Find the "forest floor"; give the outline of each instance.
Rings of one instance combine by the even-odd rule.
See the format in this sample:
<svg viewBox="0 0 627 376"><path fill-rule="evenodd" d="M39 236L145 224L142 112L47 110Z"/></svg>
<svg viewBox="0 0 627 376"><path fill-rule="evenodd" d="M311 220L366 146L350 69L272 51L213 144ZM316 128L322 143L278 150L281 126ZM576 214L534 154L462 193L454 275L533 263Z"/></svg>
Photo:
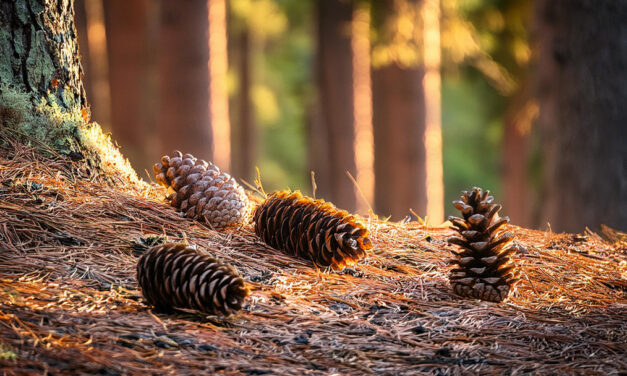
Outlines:
<svg viewBox="0 0 627 376"><path fill-rule="evenodd" d="M474 374L618 374L627 372L627 242L619 236L609 241L592 232L577 235L535 231L509 225L518 245L516 260L522 267L522 280L512 298L499 304L459 298L452 293L446 280L451 247L446 242L451 230L412 223L392 223L365 217L375 249L358 266L339 272L323 271L261 243L249 225L220 234L195 221L183 219L164 202L165 190L155 185L107 184L94 175L90 181L76 175L89 173L63 158L43 158L27 148L15 147L0 149L0 373L8 375L63 374L169 374L194 375L211 373L256 375L267 374ZM235 266L253 288L242 312L225 319L192 312L169 314L152 310L142 299L135 278L135 265L141 250L136 243L151 236L165 236L172 241L185 240Z"/></svg>

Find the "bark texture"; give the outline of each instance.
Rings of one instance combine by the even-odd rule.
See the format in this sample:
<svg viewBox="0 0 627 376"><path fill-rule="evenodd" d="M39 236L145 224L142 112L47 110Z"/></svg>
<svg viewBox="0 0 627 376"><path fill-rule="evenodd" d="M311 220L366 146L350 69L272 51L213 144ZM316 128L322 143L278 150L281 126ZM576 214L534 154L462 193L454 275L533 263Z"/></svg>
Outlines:
<svg viewBox="0 0 627 376"><path fill-rule="evenodd" d="M0 85L10 85L15 88L33 94L35 98L48 97L48 90L54 97L58 105L69 111L79 111L87 105L85 93L81 79L81 68L74 19L73 0L58 0L47 6L36 0L13 0L0 3L0 65Z"/></svg>
<svg viewBox="0 0 627 376"><path fill-rule="evenodd" d="M28 0L24 1L5 1L0 3L0 106L0 142L4 142L3 138L19 139L36 147L40 152L50 154L50 148L58 155L65 155L75 160L84 160L84 164L77 168L77 173L88 180L100 175L110 182L111 177L137 183L137 177L108 135L103 134L98 124L90 122L85 92L81 78L82 72L74 19L73 0L45 1Z"/></svg>
<svg viewBox="0 0 627 376"><path fill-rule="evenodd" d="M580 232L587 226L595 230L601 223L622 230L627 230L627 150L626 143L627 109L627 22L627 3L623 1L601 1L587 0L567 1L542 0L537 5L539 54L538 71L538 95L540 107L539 125L544 159L543 184L544 205L541 218L543 223L550 222L552 230Z"/></svg>
<svg viewBox="0 0 627 376"><path fill-rule="evenodd" d="M318 12L318 52L317 59L318 107L317 127L323 128L313 134L312 146L322 143L320 139L325 139L328 145L327 149L312 147L311 166L315 172L318 185L318 196L333 202L339 207L351 211L356 210L356 190L346 174L347 170L355 178L356 172L354 144L355 140L353 101L353 73L351 35L351 24L353 12L352 2L339 0L322 0L317 2Z"/></svg>

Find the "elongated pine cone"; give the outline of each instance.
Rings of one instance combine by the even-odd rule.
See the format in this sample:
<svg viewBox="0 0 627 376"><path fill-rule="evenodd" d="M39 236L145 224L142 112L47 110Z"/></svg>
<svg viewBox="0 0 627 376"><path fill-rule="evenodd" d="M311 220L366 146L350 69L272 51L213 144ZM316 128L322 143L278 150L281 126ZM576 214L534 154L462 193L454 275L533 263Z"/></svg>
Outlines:
<svg viewBox="0 0 627 376"><path fill-rule="evenodd" d="M263 202L256 210L253 217L255 223L255 232L270 246L309 260L322 267L331 267L337 270L356 263L366 255L366 250L371 249L372 245L368 237L368 230L352 216L345 211L339 210L331 203L312 199L304 196L299 192L282 191L274 193Z"/></svg>
<svg viewBox="0 0 627 376"><path fill-rule="evenodd" d="M469 193L464 190L461 200L455 201L454 205L462 214L463 218L449 217L449 221L453 224L451 228L458 232L462 237L452 237L448 239L448 243L460 246L463 250L455 252L456 258L452 262L458 266L451 270L450 282L454 291L460 295L490 301L499 302L506 299L518 280L519 272L511 257L515 249L511 245L514 235L510 233L503 233L503 228L509 221L508 217L499 218L498 213L502 206L493 203L494 198L489 195L489 191L482 192L480 188L475 188Z"/></svg>
<svg viewBox="0 0 627 376"><path fill-rule="evenodd" d="M244 300L249 292L244 281L231 265L225 264L184 244L168 243L150 248L139 260L137 266L137 279L143 295L148 302L158 308L186 308L195 309L206 313L226 316L241 309Z"/></svg>
<svg viewBox="0 0 627 376"><path fill-rule="evenodd" d="M171 156L163 156L160 163L155 164L153 168L156 180L171 192L168 196L171 205L181 211L188 218L195 218L206 222L216 229L221 229L240 224L246 219L249 209L249 202L244 190L228 173L223 172L216 166L203 160L198 160L190 154L182 155L178 150Z"/></svg>

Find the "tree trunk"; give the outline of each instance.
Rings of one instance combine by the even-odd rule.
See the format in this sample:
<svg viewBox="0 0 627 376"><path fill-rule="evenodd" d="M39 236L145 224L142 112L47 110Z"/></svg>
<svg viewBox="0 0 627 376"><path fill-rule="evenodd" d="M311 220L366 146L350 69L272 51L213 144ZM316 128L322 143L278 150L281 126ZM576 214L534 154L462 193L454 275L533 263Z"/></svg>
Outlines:
<svg viewBox="0 0 627 376"><path fill-rule="evenodd" d="M86 94L86 96L91 97L93 90L89 73L90 60L89 58L90 54L88 38L87 12L85 4L86 0L76 0L74 5L75 13L75 25L77 32L77 39L79 46L79 50L81 58L81 62L84 72L82 79Z"/></svg>
<svg viewBox="0 0 627 376"><path fill-rule="evenodd" d="M111 131L111 102L109 82L108 62L103 4L102 0L80 0L75 3L76 16L75 20L78 30L79 46L81 50L81 60L84 73L82 78L90 105L91 116L93 120L98 122L105 130Z"/></svg>
<svg viewBox="0 0 627 376"><path fill-rule="evenodd" d="M533 226L533 216L535 209L536 201L532 193L531 177L529 165L531 148L530 143L530 136L532 123L537 113L537 103L530 98L529 80L525 79L522 88L512 99L504 118L505 126L503 140L502 160L503 198L504 215L508 216L513 224L524 227Z"/></svg>
<svg viewBox="0 0 627 376"><path fill-rule="evenodd" d="M411 209L420 216L427 212L427 182L425 138L426 126L425 90L423 80L425 75L420 56L411 56L404 60L399 57L408 52L420 51L421 41L420 3L416 1L398 2L379 2L375 8L375 16L384 24L378 25L381 37L373 50L372 88L373 92L373 120L375 147L375 211L380 215L386 216L390 215L397 220L409 215ZM404 11L411 12L415 31L409 35L400 36L408 38L402 46L402 54L398 54L398 45L390 43L395 39L396 24L399 15ZM401 2L408 8L403 11L399 6Z"/></svg>
<svg viewBox="0 0 627 376"><path fill-rule="evenodd" d="M231 131L229 113L227 86L228 56L226 14L226 0L207 0L209 27L208 31L209 65L210 97L209 101L212 133L212 161L225 170L230 172L231 154Z"/></svg>
<svg viewBox="0 0 627 376"><path fill-rule="evenodd" d="M239 86L235 106L236 112L232 132L232 166L231 170L234 176L252 181L254 174L253 170L256 150L256 134L251 97L251 86L252 82L251 73L251 54L251 38L250 31L247 25L242 25L241 30L234 32L232 47L235 55L239 80Z"/></svg>
<svg viewBox="0 0 627 376"><path fill-rule="evenodd" d="M318 94L318 124L325 131L311 135L319 140L312 140L311 146L326 142L328 155L321 155L324 150L311 147L312 155L311 165L316 174L318 186L318 196L334 202L337 206L353 212L356 207L356 189L346 174L347 170L354 177L356 173L354 142L355 142L353 101L353 73L351 41L351 24L353 13L353 7L351 1L333 0L322 0L318 2L318 41L317 70Z"/></svg>
<svg viewBox="0 0 627 376"><path fill-rule="evenodd" d="M361 2L355 5L352 24L353 79L354 117L354 127L355 137L354 148L355 152L356 174L355 179L359 188L356 212L363 215L367 215L372 208L374 196L374 141L372 121L372 94L371 71L371 61L370 57L371 51L370 28L371 24L370 7L368 3Z"/></svg>
<svg viewBox="0 0 627 376"><path fill-rule="evenodd" d="M15 88L32 94L35 100L48 97L47 90L51 93L57 104L64 110L70 112L75 111L79 112L87 106L86 96L81 79L82 70L80 64L78 46L74 20L73 2L69 0L52 1L48 6L41 5L39 1L15 1L3 1L0 5L0 22L3 26L0 35L0 84L13 86Z"/></svg>
<svg viewBox="0 0 627 376"><path fill-rule="evenodd" d="M137 176L112 143L109 137L103 134L99 126L90 122L85 92L81 78L82 73L74 19L73 0L48 1L43 6L38 0L24 1L8 1L0 3L0 22L3 26L0 32L0 129L0 143L2 138L21 139L44 153L68 156L74 160L83 160L86 167L80 169L82 176L92 179L95 174L101 174L108 180L112 178L136 182Z"/></svg>
<svg viewBox="0 0 627 376"><path fill-rule="evenodd" d="M161 22L159 52L159 91L160 95L158 129L162 153L169 153L175 149L194 154L198 158L210 160L212 156L212 136L209 110L208 27L208 9L206 0L190 0L186 1L161 1Z"/></svg>
<svg viewBox="0 0 627 376"><path fill-rule="evenodd" d="M426 151L424 141L425 125L425 101L422 83L424 72L419 68L402 68L395 64L373 70L373 117L375 148L375 209L378 214L386 216L390 215L397 220L409 215L412 208L415 213L425 213L427 205L426 182Z"/></svg>
<svg viewBox="0 0 627 376"><path fill-rule="evenodd" d="M441 57L440 28L440 0L423 0L421 15L423 28L423 61L425 72L423 83L425 94L425 132L424 141L425 145L426 183L427 203L425 212L430 224L441 224L444 220L444 192L442 150L441 109L441 77L440 73Z"/></svg>
<svg viewBox="0 0 627 376"><path fill-rule="evenodd" d="M117 141L136 170L141 172L145 170L152 171L152 165L159 156L149 156L146 152L150 132L152 127L149 111L146 107L149 66L149 55L150 39L148 35L149 11L150 4L148 0L106 0L104 4L108 53L109 59L109 80L111 99L112 131Z"/></svg>
<svg viewBox="0 0 627 376"><path fill-rule="evenodd" d="M542 220L549 223L554 231L582 232L586 226L596 230L601 223L622 230L627 230L627 155L626 138L627 112L625 108L627 101L627 49L624 42L627 37L627 3L619 1L598 1L588 0L566 1L543 0L537 3L539 50L538 74L539 124L544 159Z"/></svg>

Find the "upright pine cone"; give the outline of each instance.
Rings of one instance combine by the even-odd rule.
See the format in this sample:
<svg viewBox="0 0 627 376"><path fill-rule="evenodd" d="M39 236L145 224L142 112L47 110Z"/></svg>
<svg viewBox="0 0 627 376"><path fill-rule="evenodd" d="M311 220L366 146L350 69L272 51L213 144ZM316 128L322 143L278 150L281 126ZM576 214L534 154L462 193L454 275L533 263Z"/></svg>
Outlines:
<svg viewBox="0 0 627 376"><path fill-rule="evenodd" d="M232 266L219 261L183 244L169 243L150 248L139 260L137 266L137 279L143 295L148 302L158 308L190 308L211 314L222 315L226 316L241 309L244 300L249 292L244 281Z"/></svg>
<svg viewBox="0 0 627 376"><path fill-rule="evenodd" d="M511 245L514 235L510 233L503 233L503 228L510 220L506 217L500 218L497 213L501 209L501 205L493 203L494 198L489 195L489 191L482 192L480 188L474 187L471 193L464 191L461 200L455 201L454 205L462 214L463 218L448 217L453 224L451 228L458 232L462 237L449 237L448 242L459 246L463 249L458 252L454 252L457 257L453 262L458 266L451 270L450 281L454 291L460 295L490 301L499 302L505 299L518 281L519 273L511 257L514 249Z"/></svg>
<svg viewBox="0 0 627 376"><path fill-rule="evenodd" d="M168 197L172 206L184 213L186 217L205 221L215 228L220 229L239 224L244 221L248 213L249 207L248 199L243 189L229 174L220 171L218 167L203 160L198 160L190 154L182 155L178 150L171 156L163 156L160 163L153 165L155 177L158 183L173 191Z"/></svg>
<svg viewBox="0 0 627 376"><path fill-rule="evenodd" d="M368 230L352 216L345 211L339 210L330 203L302 196L299 192L281 191L273 194L264 201L254 212L255 231L265 242L273 247L310 260L321 267L331 266L335 270L354 264L366 256L366 250L371 249L372 245L368 237Z"/></svg>

